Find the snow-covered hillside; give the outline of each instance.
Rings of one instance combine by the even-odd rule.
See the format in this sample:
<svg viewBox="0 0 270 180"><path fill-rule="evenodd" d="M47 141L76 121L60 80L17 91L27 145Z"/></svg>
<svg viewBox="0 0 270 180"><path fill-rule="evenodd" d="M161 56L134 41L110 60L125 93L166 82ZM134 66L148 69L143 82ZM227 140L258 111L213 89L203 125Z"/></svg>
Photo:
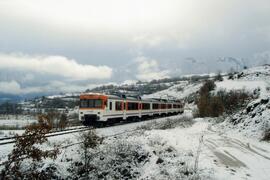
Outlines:
<svg viewBox="0 0 270 180"><path fill-rule="evenodd" d="M196 108L195 102L189 103L190 99L195 98L204 82L203 80L195 81L177 81L167 89L144 96L143 98L176 98L186 101L186 105L184 114L170 117L171 118L160 118L153 120L97 129L97 135L104 138L102 143L89 151L90 157L89 166L84 166L84 152L81 145L82 137L80 133L64 135L49 138L49 142L41 147L44 149L52 149L56 143L64 147L56 160L51 160L47 159L40 164L40 170L48 172L53 172L53 178L58 178L71 179L75 178L82 179L141 179L145 180L156 179L215 179L220 180L231 179L266 180L270 179L269 171L270 167L270 143L265 141L260 141L265 131L270 128L270 66L261 66L245 70L236 74L232 77L225 75L222 81L215 81L216 87L212 94L219 90L231 91L232 90L244 90L251 94L253 98L248 101L247 106L237 112L218 118L192 118L192 109ZM1 146L0 164L7 159L7 155L12 151L12 144ZM23 165L24 169L29 168L29 162L25 161ZM216 77L209 77L213 79Z"/></svg>
<svg viewBox="0 0 270 180"><path fill-rule="evenodd" d="M203 83L201 82L191 83L188 81L180 81L179 84L177 84L165 90L157 92L157 93L152 94L148 95L144 95L143 98L163 98L181 99L185 99L191 95L195 93L199 90Z"/></svg>
<svg viewBox="0 0 270 180"><path fill-rule="evenodd" d="M270 65L265 65L263 66L255 67L236 73L231 77L228 75L223 76L223 81L215 81L216 87L215 91L223 90L227 91L236 90L243 90L251 94L255 97L248 105L245 109L235 114L230 114L230 116L226 118L226 120L223 125L228 126L228 130L240 131L244 133L245 135L260 138L266 129L270 127L270 108L269 110L270 102ZM183 81L165 90L149 95L143 96L146 98L175 98L179 99L188 100L192 96L196 96L196 92L198 92L203 83L202 81L196 82Z"/></svg>
<svg viewBox="0 0 270 180"><path fill-rule="evenodd" d="M233 114L226 118L225 122L223 124L227 129L229 131L238 131L242 133L247 136L252 136L260 139L263 135L266 130L270 128L270 68L269 64L264 66L261 66L248 69L241 72L235 75L234 80L230 80L226 79L226 80L222 82L218 82L217 85L218 89L224 89L228 90L237 89L244 89L252 94L257 95L257 98L253 99L244 109L237 113Z"/></svg>

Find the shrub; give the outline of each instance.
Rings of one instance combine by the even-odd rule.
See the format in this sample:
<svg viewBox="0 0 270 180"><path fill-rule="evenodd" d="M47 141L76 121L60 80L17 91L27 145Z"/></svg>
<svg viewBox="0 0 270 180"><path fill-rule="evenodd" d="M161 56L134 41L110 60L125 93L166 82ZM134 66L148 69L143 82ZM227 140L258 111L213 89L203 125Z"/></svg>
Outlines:
<svg viewBox="0 0 270 180"><path fill-rule="evenodd" d="M177 91L183 92L182 91L185 89L182 87L177 87Z"/></svg>
<svg viewBox="0 0 270 180"><path fill-rule="evenodd" d="M49 178L44 171L39 171L38 169L40 166L43 159L50 158L55 159L59 153L59 149L55 146L53 150L42 150L40 146L49 140L44 136L51 130L51 126L49 125L47 120L44 116L40 116L38 124L28 126L22 136L16 135L14 147L12 151L8 156L8 160L4 163L5 167L1 173L0 178L7 179L44 179Z"/></svg>
<svg viewBox="0 0 270 180"><path fill-rule="evenodd" d="M67 119L67 115L65 114L61 114L59 124L59 128L62 130L66 128L67 126L68 120Z"/></svg>
<svg viewBox="0 0 270 180"><path fill-rule="evenodd" d="M181 126L183 127L190 126L193 122L191 118L185 116L174 119L168 118L166 120L158 122L157 121L151 122L150 122L139 127L137 129L147 130L156 129L162 129L160 130L170 129Z"/></svg>
<svg viewBox="0 0 270 180"><path fill-rule="evenodd" d="M217 117L221 115L225 112L229 114L234 112L245 106L248 100L252 97L250 94L243 90L232 90L228 92L227 93L224 89L219 91L215 94L211 94L210 91L216 86L211 83L213 82L207 82L201 87L200 92L199 98L197 102L198 112L199 117Z"/></svg>
<svg viewBox="0 0 270 180"><path fill-rule="evenodd" d="M234 74L233 73L229 73L228 76L229 81L230 80L234 80Z"/></svg>
<svg viewBox="0 0 270 180"><path fill-rule="evenodd" d="M223 114L224 110L224 106L222 101L220 97L216 96L215 96L211 98L210 101L209 107L210 111L209 113L211 117L217 117Z"/></svg>
<svg viewBox="0 0 270 180"><path fill-rule="evenodd" d="M270 141L270 128L266 129L263 135L263 136L262 140L265 141Z"/></svg>
<svg viewBox="0 0 270 180"><path fill-rule="evenodd" d="M209 101L209 97L206 97L209 95L202 94L204 95L200 95L200 97L197 103L199 117L206 117L210 115L210 110Z"/></svg>
<svg viewBox="0 0 270 180"><path fill-rule="evenodd" d="M90 170L88 169L91 159L93 158L91 153L90 150L96 147L100 144L102 143L103 139L98 136L94 130L92 130L85 132L80 135L80 139L82 140L82 144L81 147L83 151L83 155L82 158L84 159L84 163L85 169L86 171Z"/></svg>
<svg viewBox="0 0 270 180"><path fill-rule="evenodd" d="M219 73L215 76L215 81L223 81L223 76L222 78L221 72L217 72Z"/></svg>
<svg viewBox="0 0 270 180"><path fill-rule="evenodd" d="M54 128L58 129L59 127L59 125L60 113L56 111L50 111L52 112L48 112L45 116L45 117L48 121L49 125L53 128Z"/></svg>
<svg viewBox="0 0 270 180"><path fill-rule="evenodd" d="M76 162L72 165L70 169L72 172L72 176L70 179L78 178L79 179L134 179L139 177L140 173L139 168L141 168L147 161L149 157L148 152L146 152L138 142L130 142L124 139L120 140L113 140L101 145L96 147L96 149L90 152L91 158L87 167L80 162Z"/></svg>
<svg viewBox="0 0 270 180"><path fill-rule="evenodd" d="M218 96L221 100L224 106L224 109L227 114L232 113L239 109L243 107L247 104L247 99L248 101L251 97L252 99L252 95L247 92L243 90L232 90L228 92L225 91L225 90L221 90L217 92L216 96Z"/></svg>
<svg viewBox="0 0 270 180"><path fill-rule="evenodd" d="M49 112L45 115L45 116L49 123L52 128L61 129L65 129L68 124L68 122L67 115L63 113L62 114L56 111L51 111Z"/></svg>
<svg viewBox="0 0 270 180"><path fill-rule="evenodd" d="M204 95L208 96L210 92L210 91L214 90L216 86L214 82L215 81L209 80L207 80L200 89L200 95Z"/></svg>

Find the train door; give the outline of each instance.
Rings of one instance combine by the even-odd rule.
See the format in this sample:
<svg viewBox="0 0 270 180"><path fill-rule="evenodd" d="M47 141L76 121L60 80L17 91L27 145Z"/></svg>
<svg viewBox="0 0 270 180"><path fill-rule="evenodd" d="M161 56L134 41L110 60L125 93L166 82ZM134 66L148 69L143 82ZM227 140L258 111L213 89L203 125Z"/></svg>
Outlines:
<svg viewBox="0 0 270 180"><path fill-rule="evenodd" d="M128 118L126 117L127 115L126 116L127 110L127 103L125 99L122 103L123 103L123 120L126 120Z"/></svg>
<svg viewBox="0 0 270 180"><path fill-rule="evenodd" d="M112 113L112 101L110 100L107 101L106 114L108 115Z"/></svg>

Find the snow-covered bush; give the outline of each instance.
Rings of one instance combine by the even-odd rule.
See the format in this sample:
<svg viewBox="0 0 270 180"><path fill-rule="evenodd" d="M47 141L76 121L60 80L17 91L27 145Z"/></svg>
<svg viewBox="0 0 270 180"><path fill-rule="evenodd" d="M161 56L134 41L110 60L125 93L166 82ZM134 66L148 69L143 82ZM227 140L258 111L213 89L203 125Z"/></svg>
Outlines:
<svg viewBox="0 0 270 180"><path fill-rule="evenodd" d="M265 141L270 141L270 128L266 129L263 135L263 136L262 140Z"/></svg>
<svg viewBox="0 0 270 180"><path fill-rule="evenodd" d="M51 130L51 126L48 124L47 119L43 116L39 116L39 124L33 124L26 128L25 133L21 136L16 135L15 143L14 147L12 151L8 156L8 160L4 164L5 166L0 175L0 179L46 179L51 178L51 173L47 174L46 172L41 170L43 165L43 159L50 158L55 159L59 153L59 148L55 146L53 150L43 150L41 145L48 141L47 137L45 135Z"/></svg>
<svg viewBox="0 0 270 180"><path fill-rule="evenodd" d="M221 72L217 72L219 73L215 76L215 81L223 81L223 76L222 78Z"/></svg>
<svg viewBox="0 0 270 180"><path fill-rule="evenodd" d="M183 116L182 117L176 118L167 118L166 120L158 122L156 121L150 122L143 125L137 128L138 129L146 130L157 129L165 130L166 129L171 129L177 127L189 127L193 122L191 117Z"/></svg>
<svg viewBox="0 0 270 180"><path fill-rule="evenodd" d="M86 168L82 162L77 162L73 163L71 168L72 174L70 178L89 179L137 179L140 174L140 169L148 160L148 152L143 149L139 142L130 142L124 139L119 140L109 140L103 144L96 148L91 151L91 160Z"/></svg>
<svg viewBox="0 0 270 180"><path fill-rule="evenodd" d="M270 99L269 97L261 98L259 99L253 100L242 110L225 119L225 125L229 127L230 129L234 129L248 136L254 136L260 139L267 139L270 125L269 116L270 118L270 100Z"/></svg>
<svg viewBox="0 0 270 180"><path fill-rule="evenodd" d="M91 149L93 149L102 143L103 139L98 136L94 130L90 130L90 131L85 132L80 135L80 140L82 140L81 148L83 151L82 155L82 159L84 159L84 165L85 170L88 170L89 165L90 167L90 162L92 159Z"/></svg>

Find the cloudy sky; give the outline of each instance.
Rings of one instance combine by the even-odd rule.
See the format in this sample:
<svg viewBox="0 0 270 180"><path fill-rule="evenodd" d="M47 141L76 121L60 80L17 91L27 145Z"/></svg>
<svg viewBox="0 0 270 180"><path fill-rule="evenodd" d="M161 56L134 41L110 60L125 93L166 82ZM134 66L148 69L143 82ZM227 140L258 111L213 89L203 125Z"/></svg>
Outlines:
<svg viewBox="0 0 270 180"><path fill-rule="evenodd" d="M136 80L148 81L154 79L177 76L183 74L216 72L220 70L225 71L231 68L240 68L245 65L250 66L266 63L270 63L270 0L156 0L37 0L0 0L0 93L13 94L46 93L80 91L102 84L113 82L121 83Z"/></svg>

